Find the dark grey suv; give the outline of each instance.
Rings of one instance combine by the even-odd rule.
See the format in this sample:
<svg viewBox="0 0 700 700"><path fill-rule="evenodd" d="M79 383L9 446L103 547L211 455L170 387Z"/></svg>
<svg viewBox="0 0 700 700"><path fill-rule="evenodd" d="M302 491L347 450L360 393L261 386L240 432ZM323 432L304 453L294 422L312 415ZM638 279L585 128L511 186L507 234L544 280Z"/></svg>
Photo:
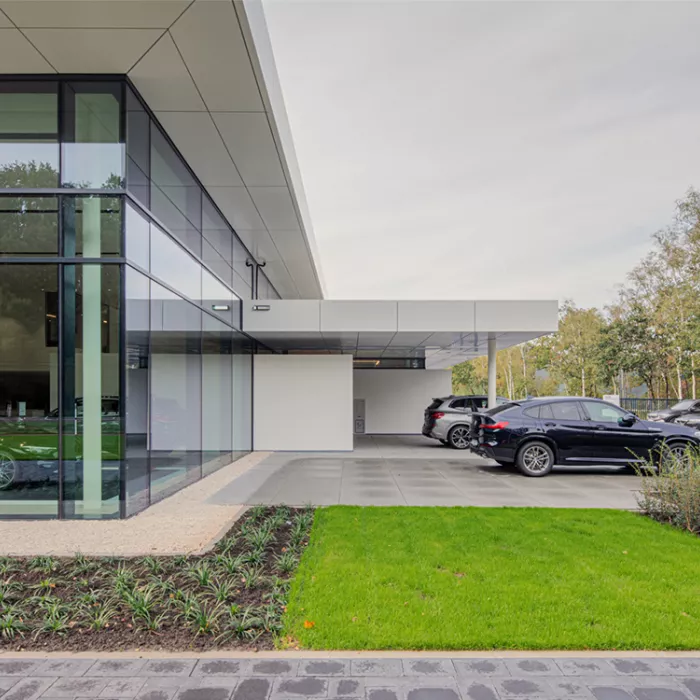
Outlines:
<svg viewBox="0 0 700 700"><path fill-rule="evenodd" d="M489 398L485 395L453 396L435 398L426 409L424 413L423 435L438 440L444 444L460 450L467 449L469 445L471 420L471 413L486 410ZM497 397L497 404L501 405L509 401L502 397Z"/></svg>

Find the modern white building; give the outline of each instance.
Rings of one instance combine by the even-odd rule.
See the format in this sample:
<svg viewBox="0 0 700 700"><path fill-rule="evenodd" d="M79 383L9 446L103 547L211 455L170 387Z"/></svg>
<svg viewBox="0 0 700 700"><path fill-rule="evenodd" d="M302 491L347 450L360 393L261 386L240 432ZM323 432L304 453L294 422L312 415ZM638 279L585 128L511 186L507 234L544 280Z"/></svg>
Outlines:
<svg viewBox="0 0 700 700"><path fill-rule="evenodd" d="M354 433L419 433L424 408L432 396L450 394L450 366L486 353L490 360L490 396L495 399L495 351L557 329L557 301L493 300L417 301L345 301L325 299L319 260L261 4L253 0L0 0L0 517L125 518L251 450L352 450Z"/></svg>

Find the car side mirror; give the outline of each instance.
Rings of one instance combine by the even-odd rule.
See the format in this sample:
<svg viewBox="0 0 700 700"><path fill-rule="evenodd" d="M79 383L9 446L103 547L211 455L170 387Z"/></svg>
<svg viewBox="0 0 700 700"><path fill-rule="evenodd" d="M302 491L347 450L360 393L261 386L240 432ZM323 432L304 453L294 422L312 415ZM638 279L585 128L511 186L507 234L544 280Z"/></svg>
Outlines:
<svg viewBox="0 0 700 700"><path fill-rule="evenodd" d="M623 416L618 419L618 424L623 427L631 427L637 420L636 416L632 414L628 414Z"/></svg>

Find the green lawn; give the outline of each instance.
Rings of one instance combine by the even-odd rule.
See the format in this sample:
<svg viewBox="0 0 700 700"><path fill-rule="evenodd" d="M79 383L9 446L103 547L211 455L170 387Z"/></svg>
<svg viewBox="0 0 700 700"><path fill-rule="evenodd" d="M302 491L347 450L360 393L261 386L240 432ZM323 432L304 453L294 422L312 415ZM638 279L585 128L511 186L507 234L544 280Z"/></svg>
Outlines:
<svg viewBox="0 0 700 700"><path fill-rule="evenodd" d="M700 539L626 511L528 508L483 508L355 507L337 506L317 510L310 542L293 583L285 623L285 633L311 649L700 649Z"/></svg>

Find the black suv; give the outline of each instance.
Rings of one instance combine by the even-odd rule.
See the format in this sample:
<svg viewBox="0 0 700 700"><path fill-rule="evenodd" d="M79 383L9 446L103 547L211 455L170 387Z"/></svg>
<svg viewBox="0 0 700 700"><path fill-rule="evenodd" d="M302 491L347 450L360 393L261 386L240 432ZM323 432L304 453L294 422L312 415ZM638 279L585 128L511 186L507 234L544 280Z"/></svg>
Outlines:
<svg viewBox="0 0 700 700"><path fill-rule="evenodd" d="M587 398L553 397L514 402L485 411L473 414L470 434L472 450L505 466L516 465L522 473L528 476L543 476L549 473L554 465L629 465L650 460L657 462L662 454L678 459L685 459L689 447L700 448L700 430L671 423L643 421L615 405L597 399Z"/></svg>

